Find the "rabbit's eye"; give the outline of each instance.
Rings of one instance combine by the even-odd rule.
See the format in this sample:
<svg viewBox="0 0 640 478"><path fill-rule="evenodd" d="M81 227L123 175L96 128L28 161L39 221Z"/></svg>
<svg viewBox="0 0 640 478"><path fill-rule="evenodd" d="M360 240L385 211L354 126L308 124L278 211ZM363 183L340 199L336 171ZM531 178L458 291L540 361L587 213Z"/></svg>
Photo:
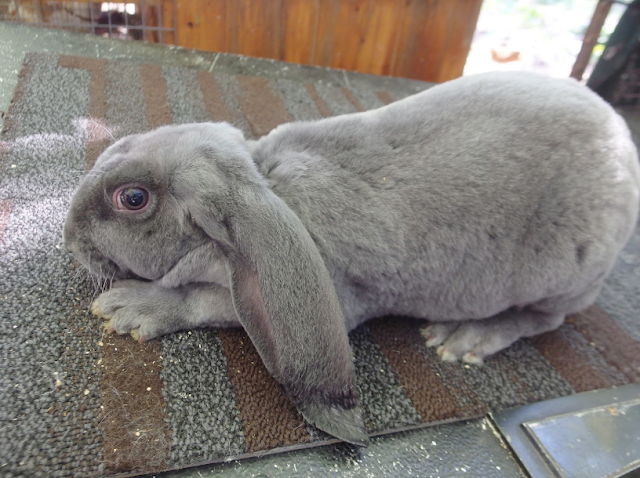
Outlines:
<svg viewBox="0 0 640 478"><path fill-rule="evenodd" d="M118 190L114 196L116 208L120 210L139 211L145 208L148 203L149 197L148 191L139 187L125 187Z"/></svg>

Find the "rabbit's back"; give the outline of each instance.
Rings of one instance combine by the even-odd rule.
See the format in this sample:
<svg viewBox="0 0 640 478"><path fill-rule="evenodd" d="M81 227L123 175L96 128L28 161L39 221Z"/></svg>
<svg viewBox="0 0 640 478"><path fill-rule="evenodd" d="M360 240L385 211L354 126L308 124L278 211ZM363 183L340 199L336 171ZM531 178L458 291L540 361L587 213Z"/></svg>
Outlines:
<svg viewBox="0 0 640 478"><path fill-rule="evenodd" d="M552 79L524 73L494 73L458 79L375 111L282 127L255 144L254 158L275 191L293 208L314 238L333 278L351 326L374 315L399 314L445 320L488 317L512 306L559 303L598 288L630 234L637 218L640 183L637 154L625 123L605 102L574 81Z"/></svg>

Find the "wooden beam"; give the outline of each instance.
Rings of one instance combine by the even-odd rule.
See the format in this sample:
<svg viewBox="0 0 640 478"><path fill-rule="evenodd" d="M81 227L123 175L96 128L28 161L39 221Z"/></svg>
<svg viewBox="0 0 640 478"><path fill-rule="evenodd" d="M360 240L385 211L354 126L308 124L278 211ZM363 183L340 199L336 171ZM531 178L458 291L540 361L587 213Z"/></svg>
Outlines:
<svg viewBox="0 0 640 478"><path fill-rule="evenodd" d="M597 6L589 26L586 31L584 40L580 51L577 57L571 72L570 77L580 81L589 62L594 48L597 43L600 33L613 3L613 0L600 0Z"/></svg>

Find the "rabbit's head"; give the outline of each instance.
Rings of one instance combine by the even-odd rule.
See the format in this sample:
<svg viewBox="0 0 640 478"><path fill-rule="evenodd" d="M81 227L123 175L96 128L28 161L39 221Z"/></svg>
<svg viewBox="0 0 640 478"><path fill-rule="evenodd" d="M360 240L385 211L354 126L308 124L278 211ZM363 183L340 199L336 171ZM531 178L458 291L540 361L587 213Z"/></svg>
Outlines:
<svg viewBox="0 0 640 478"><path fill-rule="evenodd" d="M72 201L64 229L65 245L94 274L108 278L134 277L156 281L165 286L177 286L204 277L224 275L218 282L230 288L236 313L270 372L285 388L305 418L327 432L352 443L365 443L366 439L355 389L354 369L342 312L334 287L319 252L307 231L292 210L269 189L256 167L242 133L226 123L207 123L163 127L146 134L125 137L107 149L81 183ZM216 273L203 274L203 268L208 268ZM208 257L208 264L202 264L202 257Z"/></svg>
<svg viewBox="0 0 640 478"><path fill-rule="evenodd" d="M234 172L224 170L219 163L236 163L238 175L253 176L254 182L259 183L258 174L252 174L251 159L238 130L223 123L162 128L149 134L129 136L122 139L106 150L83 180L74 197L65 223L64 236L66 246L89 271L100 277L117 279L133 276L149 280L160 280L193 250L212 243L211 238L197 223L193 209L208 208L220 221L224 219L221 204L229 199L231 185L241 178L233 177L227 182L223 179ZM215 245L230 246L228 234L222 222L212 223ZM209 204L195 205L199 199Z"/></svg>

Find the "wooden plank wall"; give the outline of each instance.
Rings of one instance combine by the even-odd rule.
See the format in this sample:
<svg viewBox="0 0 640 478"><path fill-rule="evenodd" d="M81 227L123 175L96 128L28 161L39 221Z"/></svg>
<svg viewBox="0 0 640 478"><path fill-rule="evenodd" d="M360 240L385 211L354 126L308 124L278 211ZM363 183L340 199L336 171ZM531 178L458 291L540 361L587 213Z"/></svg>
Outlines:
<svg viewBox="0 0 640 478"><path fill-rule="evenodd" d="M374 74L406 77L435 82L440 82L459 77L462 73L478 18L482 0L177 0L177 45L201 50L234 53L258 57L278 59L298 63L326 66Z"/></svg>

